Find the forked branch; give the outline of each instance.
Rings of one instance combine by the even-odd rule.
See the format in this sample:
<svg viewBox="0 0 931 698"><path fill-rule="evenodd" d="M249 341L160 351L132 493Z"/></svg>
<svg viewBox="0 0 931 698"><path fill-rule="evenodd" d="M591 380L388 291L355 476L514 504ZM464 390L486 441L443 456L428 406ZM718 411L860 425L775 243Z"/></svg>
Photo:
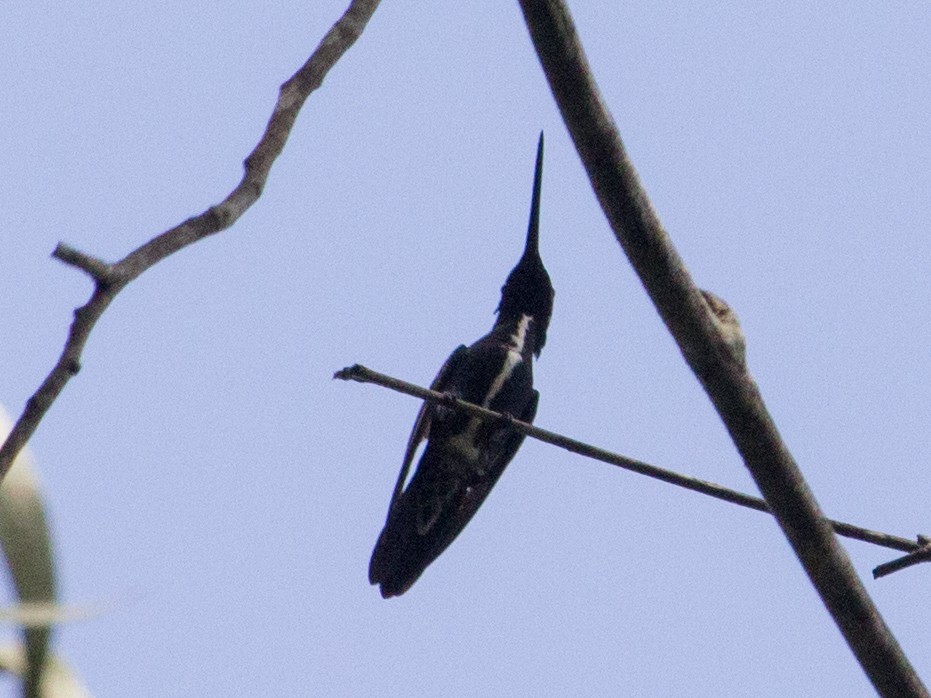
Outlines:
<svg viewBox="0 0 931 698"><path fill-rule="evenodd" d="M40 386L27 402L24 410L0 450L0 481L5 476L17 454L32 436L42 419L70 379L79 371L82 353L90 332L115 296L129 283L158 262L189 245L232 226L261 195L273 163L282 151L300 110L309 95L320 85L328 72L359 37L378 5L380 0L352 0L347 10L328 32L305 64L281 86L278 99L263 135L254 149L245 160L243 178L222 202L162 233L129 254L121 261L111 264L61 243L52 256L87 273L94 280L95 288L88 302L76 310L65 345L58 361Z"/></svg>

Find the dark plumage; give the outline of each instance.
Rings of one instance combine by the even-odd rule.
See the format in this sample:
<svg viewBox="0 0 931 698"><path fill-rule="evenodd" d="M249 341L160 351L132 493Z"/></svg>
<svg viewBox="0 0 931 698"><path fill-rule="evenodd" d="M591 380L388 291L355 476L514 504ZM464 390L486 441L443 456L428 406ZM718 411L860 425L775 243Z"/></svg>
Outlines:
<svg viewBox="0 0 931 698"><path fill-rule="evenodd" d="M369 568L370 583L380 585L383 598L402 595L459 534L479 508L523 441L524 436L498 423L483 422L445 407L424 403L414 425L385 524L374 549ZM542 132L538 145L529 225L524 252L503 286L495 324L489 333L471 345L458 347L443 365L430 387L531 423L535 417L539 394L533 389L532 360L544 347L555 294L539 254L538 229L543 149ZM409 485L403 487L417 447L424 438L429 440Z"/></svg>

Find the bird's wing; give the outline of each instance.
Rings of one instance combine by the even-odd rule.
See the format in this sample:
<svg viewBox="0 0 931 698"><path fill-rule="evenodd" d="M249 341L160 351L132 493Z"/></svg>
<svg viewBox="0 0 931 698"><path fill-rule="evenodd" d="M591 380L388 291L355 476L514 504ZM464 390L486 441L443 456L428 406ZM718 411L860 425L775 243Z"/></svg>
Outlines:
<svg viewBox="0 0 931 698"><path fill-rule="evenodd" d="M384 549L376 564L374 554L372 569L376 569L382 588L382 595L387 597L404 593L422 573L458 536L481 506L524 440L524 435L511 429L500 429L492 439L501 439L501 448L494 459L486 464L484 477L448 479L443 470L429 465L420 467L397 512L398 516L391 531L384 533ZM535 416L539 396L535 389L525 407L517 417L522 421L531 423ZM446 457L440 452L431 452L429 444L423 459ZM439 476L439 481L434 481L431 476Z"/></svg>
<svg viewBox="0 0 931 698"><path fill-rule="evenodd" d="M436 405L425 400L420 409L411 432L402 464L389 507L389 518L404 488L413 459L420 444L428 435L431 423L436 410ZM455 373L468 352L468 348L464 345L460 345L446 360L431 384L430 389L437 392L445 392L450 379Z"/></svg>
<svg viewBox="0 0 931 698"><path fill-rule="evenodd" d="M505 428L496 432L492 439L500 443L500 448L489 450L496 455L484 465L485 476L466 487L456 505L455 523L447 534L448 540L444 540L441 547L445 549L472 518L515 455L525 438L524 434L513 429ZM532 424L536 414L539 397L538 391L532 390L530 399L517 417L520 421Z"/></svg>
<svg viewBox="0 0 931 698"><path fill-rule="evenodd" d="M429 441L417 470L407 488L400 492L373 552L369 568L369 582L381 585L381 595L386 598L403 594L419 577L422 573L453 541L469 522L486 498L524 439L522 434L511 429L500 427L491 438L499 444L497 455L486 463L484 473L451 477L445 462L451 455L433 441ZM518 416L521 421L533 422L539 394L534 390Z"/></svg>
<svg viewBox="0 0 931 698"><path fill-rule="evenodd" d="M500 433L504 443L495 461L485 466L493 479L493 484L513 458L525 439L525 434L512 429L507 429ZM532 390L530 399L521 414L516 417L521 421L532 425L535 418L539 399L539 391Z"/></svg>

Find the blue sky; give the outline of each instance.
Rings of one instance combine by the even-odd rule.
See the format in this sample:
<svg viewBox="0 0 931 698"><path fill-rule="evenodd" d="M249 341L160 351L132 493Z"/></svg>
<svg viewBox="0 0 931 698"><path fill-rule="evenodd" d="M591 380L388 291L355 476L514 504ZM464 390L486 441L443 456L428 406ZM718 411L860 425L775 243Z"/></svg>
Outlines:
<svg viewBox="0 0 931 698"><path fill-rule="evenodd" d="M557 293L547 344L535 372L541 396L537 424L638 458L751 492L754 488L729 439L607 228L545 84L515 3L384 3L361 38L307 103L261 199L234 228L164 261L122 292L90 337L82 370L50 412L33 441L54 527L64 601L103 605L101 616L62 628L56 645L97 695L446 695L869 696L873 693L771 519L528 441L467 530L404 597L385 602L366 580L368 558L381 526L417 403L379 388L331 381L332 371L355 362L426 385L451 349L488 331L502 282L522 250L537 133L546 132L540 247ZM899 535L929 533L931 418L929 277L931 192L931 9L917 3L659 3L574 3L573 13L604 95L658 213L699 284L728 300L743 321L750 369L795 456L828 515ZM0 399L15 415L55 361L74 307L87 301L89 280L48 257L58 240L111 260L223 198L240 177L242 160L262 133L280 85L306 58L346 4L326 1L292 6L232 2L151 5L11 3L0 26L7 68L0 76L3 167L0 171L0 318ZM873 582L869 571L896 553L850 541L853 563L914 664L931 681L925 567Z"/></svg>

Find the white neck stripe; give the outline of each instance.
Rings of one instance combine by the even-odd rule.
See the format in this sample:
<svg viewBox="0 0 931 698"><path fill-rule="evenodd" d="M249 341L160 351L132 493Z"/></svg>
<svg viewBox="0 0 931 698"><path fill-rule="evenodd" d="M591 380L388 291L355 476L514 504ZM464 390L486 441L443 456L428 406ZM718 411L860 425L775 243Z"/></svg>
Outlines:
<svg viewBox="0 0 931 698"><path fill-rule="evenodd" d="M510 336L511 342L511 348L518 353L523 353L528 329L530 323L533 319L532 315L522 314L514 334Z"/></svg>

